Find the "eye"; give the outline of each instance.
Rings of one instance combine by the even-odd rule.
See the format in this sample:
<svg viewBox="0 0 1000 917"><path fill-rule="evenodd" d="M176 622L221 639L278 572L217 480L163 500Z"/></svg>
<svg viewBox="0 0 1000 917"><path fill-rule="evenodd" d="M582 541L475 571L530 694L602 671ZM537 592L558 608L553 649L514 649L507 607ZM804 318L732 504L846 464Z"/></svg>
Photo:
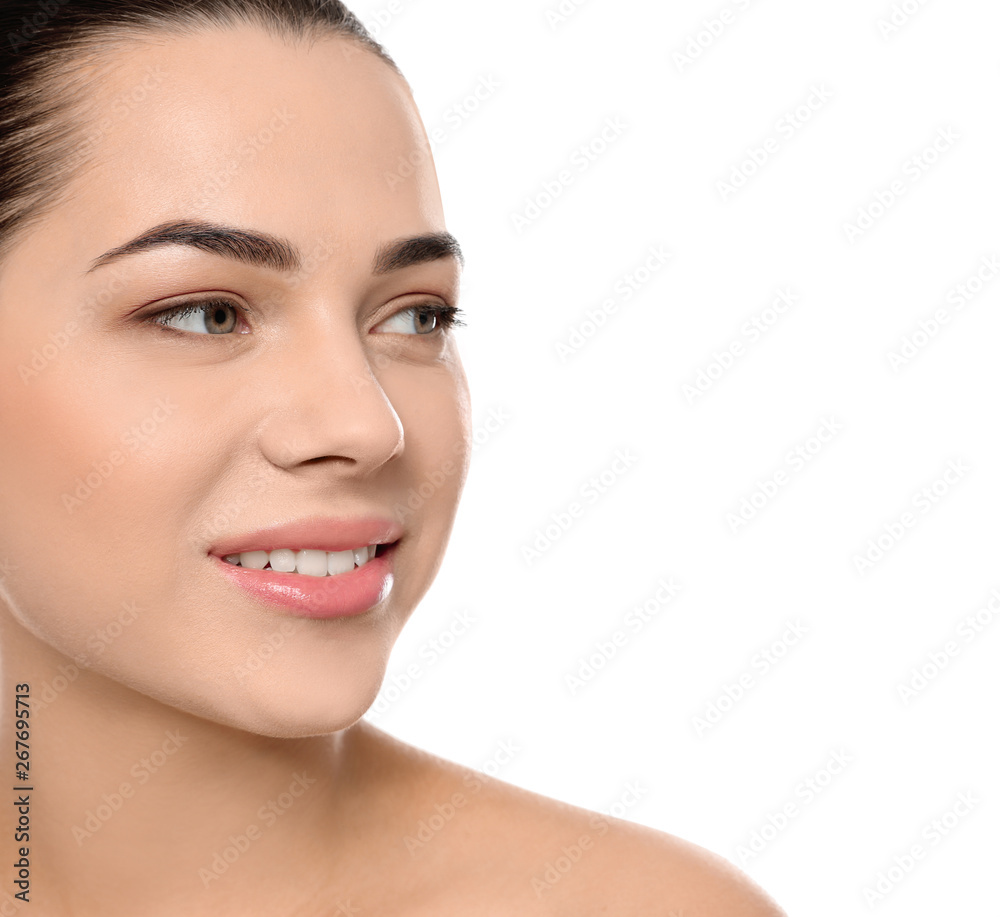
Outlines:
<svg viewBox="0 0 1000 917"><path fill-rule="evenodd" d="M157 314L150 319L153 323L185 332L203 335L223 335L230 334L237 328L243 309L229 300L218 298L213 298L197 302L193 302Z"/></svg>
<svg viewBox="0 0 1000 917"><path fill-rule="evenodd" d="M156 314L146 320L166 328L201 336L223 336L232 334L238 327L245 308L227 299L215 297L182 305ZM404 309L378 325L372 332L400 334L414 336L426 336L464 323L461 319L462 311L456 307L432 303Z"/></svg>
<svg viewBox="0 0 1000 917"><path fill-rule="evenodd" d="M464 324L460 318L462 311L456 307L434 304L427 304L407 308L397 313L374 328L372 332L411 335L428 335L440 330L446 330L451 327Z"/></svg>

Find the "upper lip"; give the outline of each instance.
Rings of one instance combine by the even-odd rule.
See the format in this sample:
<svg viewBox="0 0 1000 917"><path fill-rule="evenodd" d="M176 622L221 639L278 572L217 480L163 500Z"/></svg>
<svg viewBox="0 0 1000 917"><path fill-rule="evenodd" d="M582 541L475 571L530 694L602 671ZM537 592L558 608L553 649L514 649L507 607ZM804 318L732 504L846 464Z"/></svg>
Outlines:
<svg viewBox="0 0 1000 917"><path fill-rule="evenodd" d="M208 553L222 557L253 551L271 551L280 549L305 550L311 549L336 552L377 544L387 544L397 541L402 535L402 527L392 519L384 517L344 518L316 517L226 538L212 547Z"/></svg>

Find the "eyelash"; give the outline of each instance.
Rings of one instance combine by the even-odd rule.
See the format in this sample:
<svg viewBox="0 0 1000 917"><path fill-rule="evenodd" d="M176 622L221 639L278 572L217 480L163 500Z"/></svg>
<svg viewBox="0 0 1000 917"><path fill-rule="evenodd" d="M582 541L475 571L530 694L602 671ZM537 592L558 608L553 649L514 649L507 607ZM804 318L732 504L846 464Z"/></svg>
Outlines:
<svg viewBox="0 0 1000 917"><path fill-rule="evenodd" d="M165 324L166 319L181 318L202 311L206 312L213 307L224 306L231 307L245 319L250 311L229 299L219 298L210 298L205 300L193 301L149 316L147 321L161 326L166 331L196 337L224 337L232 335L200 335L173 328ZM439 332L443 332L458 326L465 326L463 319L465 313L460 308L433 303L427 303L408 307L382 320L388 321L396 316L410 312L432 314L438 319L434 331L423 334L405 335L412 337L429 337Z"/></svg>

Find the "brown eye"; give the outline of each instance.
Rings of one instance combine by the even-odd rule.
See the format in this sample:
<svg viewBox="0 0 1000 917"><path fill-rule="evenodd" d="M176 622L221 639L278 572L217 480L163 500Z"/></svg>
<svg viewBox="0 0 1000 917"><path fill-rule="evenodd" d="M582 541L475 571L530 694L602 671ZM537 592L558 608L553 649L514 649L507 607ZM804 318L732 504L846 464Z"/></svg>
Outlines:
<svg viewBox="0 0 1000 917"><path fill-rule="evenodd" d="M152 319L155 323L189 333L205 335L223 335L232 333L238 325L240 310L236 305L226 300L216 299L189 304L160 313Z"/></svg>
<svg viewBox="0 0 1000 917"><path fill-rule="evenodd" d="M394 333L408 335L429 335L440 329L444 329L464 323L459 320L462 311L457 308L443 305L430 304L425 306L417 306L402 310L384 321L372 331L383 333Z"/></svg>

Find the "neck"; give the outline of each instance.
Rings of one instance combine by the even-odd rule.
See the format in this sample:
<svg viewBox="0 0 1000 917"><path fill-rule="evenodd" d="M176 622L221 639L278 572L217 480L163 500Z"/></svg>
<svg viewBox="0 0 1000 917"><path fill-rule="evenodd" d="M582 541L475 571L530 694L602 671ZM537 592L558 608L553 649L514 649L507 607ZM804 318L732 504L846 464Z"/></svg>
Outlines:
<svg viewBox="0 0 1000 917"><path fill-rule="evenodd" d="M0 664L3 700L0 721L0 754L9 791L0 822L0 914L13 914L26 897L37 914L83 913L78 902L92 901L101 914L134 913L138 902L171 901L193 913L247 898L260 906L279 875L286 902L289 887L308 895L321 875L328 884L334 865L357 857L364 830L381 804L358 805L362 794L371 795L372 768L358 766L371 729L360 723L334 735L284 740L254 735L172 708L72 662L2 613L0 617ZM26 861L28 874L17 886L12 864ZM14 832L22 813L29 819L24 831ZM31 728L18 734L18 712Z"/></svg>

